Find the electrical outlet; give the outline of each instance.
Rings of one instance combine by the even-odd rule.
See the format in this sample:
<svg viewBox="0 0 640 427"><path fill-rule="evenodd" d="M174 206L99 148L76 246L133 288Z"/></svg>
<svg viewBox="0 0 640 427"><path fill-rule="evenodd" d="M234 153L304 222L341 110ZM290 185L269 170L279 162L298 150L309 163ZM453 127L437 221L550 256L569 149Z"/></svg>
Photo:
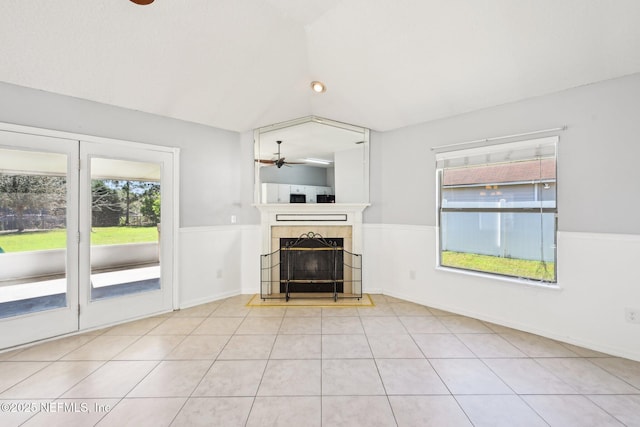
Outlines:
<svg viewBox="0 0 640 427"><path fill-rule="evenodd" d="M416 278L416 271L414 270L410 270L409 273L409 277L411 280L415 280Z"/></svg>
<svg viewBox="0 0 640 427"><path fill-rule="evenodd" d="M639 323L640 325L640 309L629 308L625 308L625 318L627 322L632 323Z"/></svg>
<svg viewBox="0 0 640 427"><path fill-rule="evenodd" d="M216 275L218 279L222 278L223 274L223 273L222 269L218 269L217 272L217 274Z"/></svg>

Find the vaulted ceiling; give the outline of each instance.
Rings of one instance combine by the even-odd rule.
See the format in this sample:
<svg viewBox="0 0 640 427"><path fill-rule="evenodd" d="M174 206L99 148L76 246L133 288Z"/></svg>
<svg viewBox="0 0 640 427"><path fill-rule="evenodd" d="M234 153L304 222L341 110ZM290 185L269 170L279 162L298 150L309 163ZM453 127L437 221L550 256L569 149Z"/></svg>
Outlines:
<svg viewBox="0 0 640 427"><path fill-rule="evenodd" d="M138 6L127 0L3 0L0 4L0 81L241 132L298 117L316 115L383 131L640 72L640 0L158 0L147 6ZM324 94L313 93L309 87L311 80L322 80L328 87Z"/></svg>

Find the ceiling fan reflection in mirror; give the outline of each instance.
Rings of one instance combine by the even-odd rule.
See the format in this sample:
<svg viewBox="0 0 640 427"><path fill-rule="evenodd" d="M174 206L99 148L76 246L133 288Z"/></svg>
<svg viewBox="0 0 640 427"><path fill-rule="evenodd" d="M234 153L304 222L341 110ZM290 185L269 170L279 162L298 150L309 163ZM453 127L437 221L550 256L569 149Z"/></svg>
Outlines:
<svg viewBox="0 0 640 427"><path fill-rule="evenodd" d="M278 167L276 168L280 168L284 165L288 166L292 164L301 164L303 163L295 162L287 162L285 161L285 157L281 157L281 153L280 148L282 141L278 140L279 141L276 141L278 148L278 152L273 154L278 155L276 159L269 160L257 159L255 161L263 164L270 165L274 165Z"/></svg>

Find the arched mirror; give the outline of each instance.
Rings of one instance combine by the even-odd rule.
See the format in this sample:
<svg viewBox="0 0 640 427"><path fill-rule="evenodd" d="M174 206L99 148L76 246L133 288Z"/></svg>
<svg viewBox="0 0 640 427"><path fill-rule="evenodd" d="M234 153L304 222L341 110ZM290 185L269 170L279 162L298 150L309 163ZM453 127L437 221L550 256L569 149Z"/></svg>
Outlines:
<svg viewBox="0 0 640 427"><path fill-rule="evenodd" d="M314 116L303 118L255 129L255 204L282 203L346 203L369 204L369 129Z"/></svg>

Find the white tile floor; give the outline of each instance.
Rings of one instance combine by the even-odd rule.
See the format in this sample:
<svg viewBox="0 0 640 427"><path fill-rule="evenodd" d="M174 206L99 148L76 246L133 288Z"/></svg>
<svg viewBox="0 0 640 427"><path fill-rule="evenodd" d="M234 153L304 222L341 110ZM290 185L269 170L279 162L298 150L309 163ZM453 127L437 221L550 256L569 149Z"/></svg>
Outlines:
<svg viewBox="0 0 640 427"><path fill-rule="evenodd" d="M25 349L0 353L0 425L5 426L169 426L472 426L640 426L640 363L614 357L461 316L375 294L375 308L247 307L248 294L157 317L141 320L103 330L44 343Z"/></svg>

